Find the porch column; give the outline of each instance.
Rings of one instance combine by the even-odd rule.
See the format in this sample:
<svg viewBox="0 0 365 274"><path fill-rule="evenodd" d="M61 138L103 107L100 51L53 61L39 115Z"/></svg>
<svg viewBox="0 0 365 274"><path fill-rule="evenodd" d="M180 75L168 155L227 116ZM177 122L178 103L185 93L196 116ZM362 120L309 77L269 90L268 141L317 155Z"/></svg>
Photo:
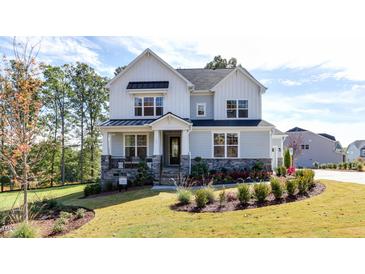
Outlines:
<svg viewBox="0 0 365 274"><path fill-rule="evenodd" d="M158 130L154 130L154 144L153 155L161 155L161 151L160 144L161 146L160 135L160 131Z"/></svg>
<svg viewBox="0 0 365 274"><path fill-rule="evenodd" d="M102 155L110 155L109 137L109 133L107 132L103 132L102 135Z"/></svg>
<svg viewBox="0 0 365 274"><path fill-rule="evenodd" d="M190 150L189 145L189 131L187 130L182 130L181 135L181 155L188 155Z"/></svg>

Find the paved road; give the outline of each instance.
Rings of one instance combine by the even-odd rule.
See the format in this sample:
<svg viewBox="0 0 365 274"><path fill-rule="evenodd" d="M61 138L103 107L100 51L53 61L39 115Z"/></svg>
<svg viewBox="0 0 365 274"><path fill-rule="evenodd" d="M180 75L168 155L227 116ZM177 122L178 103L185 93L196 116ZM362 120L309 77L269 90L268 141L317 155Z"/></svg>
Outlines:
<svg viewBox="0 0 365 274"><path fill-rule="evenodd" d="M362 184L365 184L365 172L346 172L340 171L320 170L315 170L315 179L326 179L339 181L346 182L350 182Z"/></svg>

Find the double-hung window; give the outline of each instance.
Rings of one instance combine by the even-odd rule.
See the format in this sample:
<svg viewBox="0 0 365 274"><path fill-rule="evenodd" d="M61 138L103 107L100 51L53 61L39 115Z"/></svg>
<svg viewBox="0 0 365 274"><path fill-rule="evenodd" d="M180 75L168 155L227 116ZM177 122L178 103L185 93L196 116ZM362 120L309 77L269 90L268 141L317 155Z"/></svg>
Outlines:
<svg viewBox="0 0 365 274"><path fill-rule="evenodd" d="M206 103L197 103L196 108L196 116L199 117L205 117L206 115Z"/></svg>
<svg viewBox="0 0 365 274"><path fill-rule="evenodd" d="M144 135L137 134L139 135L125 135L125 144L124 149L125 153L125 157L129 158L130 157L138 157L142 159L146 158L147 156L147 135L143 134Z"/></svg>
<svg viewBox="0 0 365 274"><path fill-rule="evenodd" d="M214 133L213 136L213 157L218 158L237 158L238 156L238 133Z"/></svg>
<svg viewBox="0 0 365 274"><path fill-rule="evenodd" d="M134 103L135 115L136 116L151 116L151 117L155 116L159 116L163 114L163 97L135 97Z"/></svg>
<svg viewBox="0 0 365 274"><path fill-rule="evenodd" d="M248 100L227 100L226 103L227 118L248 118Z"/></svg>

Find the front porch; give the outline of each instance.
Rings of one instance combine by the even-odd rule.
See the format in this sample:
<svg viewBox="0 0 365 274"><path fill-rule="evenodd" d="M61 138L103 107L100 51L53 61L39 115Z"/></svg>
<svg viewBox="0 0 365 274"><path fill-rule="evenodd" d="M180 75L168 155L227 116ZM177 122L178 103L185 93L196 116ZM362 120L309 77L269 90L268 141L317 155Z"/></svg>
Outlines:
<svg viewBox="0 0 365 274"><path fill-rule="evenodd" d="M111 127L103 129L103 148L101 160L101 177L102 183L107 182L117 183L120 175L125 175L133 180L137 173L138 164L142 161L146 162L155 181L159 183L172 183L170 177L178 181L184 176L190 174L190 168L191 162L189 148L189 135L191 128L191 123L172 114L164 116L145 125L136 127Z"/></svg>

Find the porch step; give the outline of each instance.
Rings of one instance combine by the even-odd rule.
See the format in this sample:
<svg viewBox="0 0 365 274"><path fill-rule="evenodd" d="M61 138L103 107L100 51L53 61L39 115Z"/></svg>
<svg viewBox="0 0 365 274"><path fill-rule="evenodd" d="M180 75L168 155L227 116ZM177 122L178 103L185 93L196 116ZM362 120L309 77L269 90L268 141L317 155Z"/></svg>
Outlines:
<svg viewBox="0 0 365 274"><path fill-rule="evenodd" d="M174 182L178 183L179 179L180 179L179 168L169 167L165 167L162 169L161 180L160 184L167 185L174 185Z"/></svg>

